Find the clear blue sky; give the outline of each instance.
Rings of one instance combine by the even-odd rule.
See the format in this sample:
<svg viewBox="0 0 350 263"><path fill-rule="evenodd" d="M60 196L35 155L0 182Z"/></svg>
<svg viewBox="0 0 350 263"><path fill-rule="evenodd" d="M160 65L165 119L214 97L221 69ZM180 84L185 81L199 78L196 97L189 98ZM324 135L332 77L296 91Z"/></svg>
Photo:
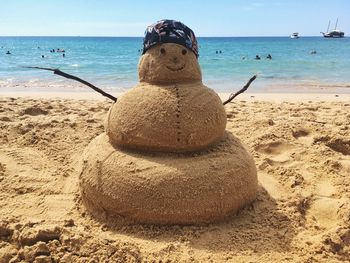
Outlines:
<svg viewBox="0 0 350 263"><path fill-rule="evenodd" d="M0 36L19 36L23 35L32 36L142 36L147 25L164 18L180 20L193 29L197 36L284 36L296 31L303 35L320 35L319 31L325 31L329 20L331 19L334 27L335 20L339 17L338 28L345 31L346 35L350 35L350 0L220 0L213 1L205 0L161 0L65 0L0 0Z"/></svg>

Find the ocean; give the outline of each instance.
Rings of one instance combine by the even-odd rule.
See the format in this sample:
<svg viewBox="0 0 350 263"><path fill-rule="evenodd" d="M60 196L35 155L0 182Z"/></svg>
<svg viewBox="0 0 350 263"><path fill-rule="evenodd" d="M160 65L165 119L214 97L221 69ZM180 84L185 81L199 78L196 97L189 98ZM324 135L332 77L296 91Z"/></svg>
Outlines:
<svg viewBox="0 0 350 263"><path fill-rule="evenodd" d="M258 74L258 78L251 87L252 91L259 92L275 90L280 92L298 88L302 91L304 87L331 87L350 88L350 38L346 37L342 39L328 39L320 37L302 37L298 39L291 39L287 37L199 37L199 59L205 84L219 92L225 92L235 90L243 86L252 75ZM23 85L29 89L33 89L43 86L58 88L63 85L67 87L74 86L73 81L64 79L49 72L24 68L21 66L34 66L58 68L66 72L80 77L102 88L123 91L133 86L138 82L137 65L141 54L142 44L142 37L0 37L0 88L18 87ZM49 51L56 48L65 49L65 58L61 53ZM265 57L269 54L273 57L270 61ZM255 60L256 55L260 56L262 60ZM7 51L11 51L11 55L6 55ZM316 54L311 53L316 50Z"/></svg>

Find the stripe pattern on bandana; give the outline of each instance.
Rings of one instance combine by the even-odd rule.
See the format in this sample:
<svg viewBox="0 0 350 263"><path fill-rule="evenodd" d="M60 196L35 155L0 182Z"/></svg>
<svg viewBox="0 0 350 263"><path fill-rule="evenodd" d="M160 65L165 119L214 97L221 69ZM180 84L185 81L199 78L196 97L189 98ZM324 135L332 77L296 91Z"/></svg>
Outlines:
<svg viewBox="0 0 350 263"><path fill-rule="evenodd" d="M197 59L199 55L198 52L198 44L194 32L184 24L178 21L165 19L158 22L147 27L143 43L143 54L154 45L162 43L174 43L179 44L191 50L195 53Z"/></svg>

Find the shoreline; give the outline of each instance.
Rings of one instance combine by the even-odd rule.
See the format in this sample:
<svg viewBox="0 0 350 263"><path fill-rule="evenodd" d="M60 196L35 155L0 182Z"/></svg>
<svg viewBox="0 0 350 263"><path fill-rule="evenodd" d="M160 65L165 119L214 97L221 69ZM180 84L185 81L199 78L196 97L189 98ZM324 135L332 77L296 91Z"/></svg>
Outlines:
<svg viewBox="0 0 350 263"><path fill-rule="evenodd" d="M289 80L279 81L273 80L269 81L259 74L252 73L243 80L228 81L219 79L215 80L211 79L203 79L203 84L220 94L222 93L227 94L236 92L242 88L253 75L257 75L257 79L253 82L245 93L248 94L308 94L350 94L350 82L344 82L340 81L334 82L324 81L320 82L315 80ZM15 77L13 78L0 78L0 94L5 93L15 93L19 94L26 93L30 94L33 93L54 93L54 94L83 92L86 93L94 92L89 87L78 82L59 77L47 75L45 78L35 77L31 80L27 80ZM119 95L134 87L138 82L138 80L125 82L111 81L106 82L99 78L79 76L85 80L105 91L109 93Z"/></svg>
<svg viewBox="0 0 350 263"><path fill-rule="evenodd" d="M314 102L329 101L350 102L350 93L347 94L334 92L335 93L275 93L271 92L259 93L253 93L247 92L239 95L234 101L241 101L246 100L251 102L254 101L285 102L299 102L316 101ZM79 90L75 91L6 91L0 90L0 97L17 97L21 98L44 99L60 99L83 100L88 100L101 101L108 100L107 98L101 95L96 92L88 91L83 91ZM219 92L218 94L221 99L225 100L229 97L231 93L225 92ZM117 97L119 97L125 92L111 92L111 94Z"/></svg>

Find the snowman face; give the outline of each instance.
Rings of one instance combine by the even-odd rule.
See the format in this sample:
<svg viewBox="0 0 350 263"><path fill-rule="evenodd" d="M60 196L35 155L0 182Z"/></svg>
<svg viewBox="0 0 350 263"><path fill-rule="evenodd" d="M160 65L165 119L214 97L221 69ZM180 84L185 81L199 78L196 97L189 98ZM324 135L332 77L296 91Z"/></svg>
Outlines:
<svg viewBox="0 0 350 263"><path fill-rule="evenodd" d="M140 59L138 68L139 72L139 78L140 82L145 82L153 84L166 84L185 83L199 81L202 79L199 63L194 53L189 49L181 45L170 43L163 43L155 46L149 49Z"/></svg>

